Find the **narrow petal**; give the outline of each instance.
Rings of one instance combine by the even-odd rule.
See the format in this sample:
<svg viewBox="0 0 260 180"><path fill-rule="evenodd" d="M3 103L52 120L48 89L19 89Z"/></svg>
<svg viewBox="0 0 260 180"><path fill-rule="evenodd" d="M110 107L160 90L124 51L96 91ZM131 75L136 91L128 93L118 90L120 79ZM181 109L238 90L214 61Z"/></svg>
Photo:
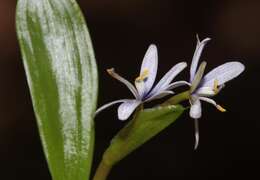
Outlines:
<svg viewBox="0 0 260 180"><path fill-rule="evenodd" d="M210 38L208 38L204 39L201 43L198 37L197 35L197 44L192 60L192 62L190 70L190 82L192 82L196 73L197 68L200 57L205 46L210 40Z"/></svg>
<svg viewBox="0 0 260 180"><path fill-rule="evenodd" d="M151 94L152 97L155 94L157 94L161 92L162 91L166 90L173 79L185 68L186 68L187 64L186 62L183 62L179 63L172 67L163 77L153 89L150 94Z"/></svg>
<svg viewBox="0 0 260 180"><path fill-rule="evenodd" d="M119 100L113 101L102 106L96 110L95 115L99 114L100 112L109 107L115 104L121 103L131 100L129 99L123 99Z"/></svg>
<svg viewBox="0 0 260 180"><path fill-rule="evenodd" d="M119 106L118 111L118 116L119 120L125 120L129 118L130 116L138 106L139 105L141 104L141 101L135 100L130 100L126 101Z"/></svg>
<svg viewBox="0 0 260 180"><path fill-rule="evenodd" d="M114 78L126 85L131 92L132 92L136 99L140 99L140 97L136 89L135 88L129 81L122 77L118 74L115 72L114 68L110 68L112 69L107 69L107 71L109 74L110 75Z"/></svg>
<svg viewBox="0 0 260 180"><path fill-rule="evenodd" d="M199 123L198 119L194 119L194 126L195 140L194 149L195 151L198 147L199 143Z"/></svg>
<svg viewBox="0 0 260 180"><path fill-rule="evenodd" d="M217 95L225 86L225 84L223 84L217 87L217 92L215 91L213 87L201 87L197 89L195 93L199 96L211 97Z"/></svg>
<svg viewBox="0 0 260 180"><path fill-rule="evenodd" d="M138 77L141 77L146 74L147 74L147 77L144 77L145 87L145 93L148 93L152 87L154 83L156 77L158 65L158 58L157 47L153 44L151 44L148 49L143 59L142 66L141 65L140 76Z"/></svg>
<svg viewBox="0 0 260 180"><path fill-rule="evenodd" d="M171 90L178 87L185 85L191 86L192 85L188 82L184 81L177 81L168 85L167 90Z"/></svg>
<svg viewBox="0 0 260 180"><path fill-rule="evenodd" d="M203 76L206 66L207 63L205 61L203 62L202 62L193 80L191 84L190 92L193 93L197 88L200 84L201 82L201 80Z"/></svg>
<svg viewBox="0 0 260 180"><path fill-rule="evenodd" d="M199 119L201 117L202 111L201 107L201 103L199 99L196 99L192 104L190 110L190 117L194 119Z"/></svg>
<svg viewBox="0 0 260 180"><path fill-rule="evenodd" d="M155 94L152 96L145 100L145 102L152 101L153 100L162 98L168 95L171 95L175 93L171 91L166 90L168 91L163 91L157 94Z"/></svg>
<svg viewBox="0 0 260 180"><path fill-rule="evenodd" d="M137 81L136 79L135 84L136 88L138 93L138 95L140 98L140 100L143 100L146 94L146 90L144 81Z"/></svg>
<svg viewBox="0 0 260 180"><path fill-rule="evenodd" d="M239 75L244 71L245 67L242 63L238 62L229 62L227 63L226 63L217 67L204 76L202 86L213 87L214 85L214 81L217 80L219 86L223 84L228 81L229 81L233 79Z"/></svg>
<svg viewBox="0 0 260 180"><path fill-rule="evenodd" d="M197 95L202 96L211 97L215 95L216 95L216 93L212 87L202 87L198 88L195 92Z"/></svg>

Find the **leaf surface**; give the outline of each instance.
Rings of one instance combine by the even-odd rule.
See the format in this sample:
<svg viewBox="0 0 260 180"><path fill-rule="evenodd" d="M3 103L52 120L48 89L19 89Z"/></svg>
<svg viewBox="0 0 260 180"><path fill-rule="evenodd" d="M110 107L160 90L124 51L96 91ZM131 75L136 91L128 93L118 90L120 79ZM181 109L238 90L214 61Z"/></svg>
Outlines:
<svg viewBox="0 0 260 180"><path fill-rule="evenodd" d="M89 177L93 153L94 137L94 124L93 120L96 107L98 83L97 70L94 54L88 30L80 9L74 0L19 0L17 5L16 24L17 32L21 50L29 88L44 150L52 176L54 180L87 180Z"/></svg>

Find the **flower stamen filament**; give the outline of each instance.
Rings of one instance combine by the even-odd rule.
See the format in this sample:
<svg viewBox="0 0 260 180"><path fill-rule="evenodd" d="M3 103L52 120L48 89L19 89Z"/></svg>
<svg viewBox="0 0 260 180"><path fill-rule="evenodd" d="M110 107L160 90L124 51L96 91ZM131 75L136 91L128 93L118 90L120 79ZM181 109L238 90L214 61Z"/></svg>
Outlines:
<svg viewBox="0 0 260 180"><path fill-rule="evenodd" d="M114 77L114 68L109 68L111 69L106 69L107 73L113 77Z"/></svg>
<svg viewBox="0 0 260 180"><path fill-rule="evenodd" d="M219 111L224 112L226 112L226 108L225 110L222 106L219 105L216 105L216 107Z"/></svg>

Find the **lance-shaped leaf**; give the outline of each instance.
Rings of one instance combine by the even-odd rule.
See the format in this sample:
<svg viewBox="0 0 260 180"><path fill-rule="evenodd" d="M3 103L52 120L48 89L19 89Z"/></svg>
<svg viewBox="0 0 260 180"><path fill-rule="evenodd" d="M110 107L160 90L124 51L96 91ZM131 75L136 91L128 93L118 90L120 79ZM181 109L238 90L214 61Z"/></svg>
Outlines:
<svg viewBox="0 0 260 180"><path fill-rule="evenodd" d="M88 180L92 158L94 139L94 127L93 118L96 107L97 91L97 83L98 85L96 64L90 37L83 16L75 0L18 0L16 19L17 31L23 58L25 69L40 133L41 138L45 153L52 176L54 180Z"/></svg>
<svg viewBox="0 0 260 180"><path fill-rule="evenodd" d="M146 109L137 113L135 118L128 123L113 139L110 145L104 154L103 159L104 163L111 166L113 165L122 159L136 149L152 138L178 119L180 115L184 112L185 108L179 105L174 106L170 106L160 107L150 109Z"/></svg>

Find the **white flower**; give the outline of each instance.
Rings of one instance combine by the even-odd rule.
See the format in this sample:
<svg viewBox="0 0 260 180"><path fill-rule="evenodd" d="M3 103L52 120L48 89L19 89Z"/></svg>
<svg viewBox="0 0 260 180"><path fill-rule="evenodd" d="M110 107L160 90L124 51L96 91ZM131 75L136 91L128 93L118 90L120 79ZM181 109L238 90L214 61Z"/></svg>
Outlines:
<svg viewBox="0 0 260 180"><path fill-rule="evenodd" d="M221 65L212 70L204 76L203 76L206 65L206 62L202 62L198 70L197 69L198 64L202 51L204 47L211 39L207 38L200 42L199 38L197 36L197 44L190 69L190 81L191 87L190 91L191 95L190 102L191 106L190 111L190 116L195 119L195 139L196 137L195 149L197 148L199 139L199 133L198 120L201 116L202 112L201 101L207 102L213 105L222 112L225 112L226 110L216 103L211 97L217 94L223 88L225 83L233 79L243 72L245 68L244 65L239 62L229 62Z"/></svg>
<svg viewBox="0 0 260 180"><path fill-rule="evenodd" d="M170 82L187 66L186 62L179 63L171 68L158 83L152 90L152 88L156 77L158 65L158 56L157 49L155 45L150 45L144 57L141 67L140 74L135 80L135 86L115 72L113 68L106 71L114 78L126 85L133 95L134 95L135 99L122 99L115 101L109 103L104 105L97 110L96 113L97 114L101 111L110 106L118 103L122 103L118 109L118 118L121 120L125 120L129 118L129 117L139 105L145 102L160 98L173 93L171 90L176 87L187 84L187 82L183 81L178 81L174 83Z"/></svg>

